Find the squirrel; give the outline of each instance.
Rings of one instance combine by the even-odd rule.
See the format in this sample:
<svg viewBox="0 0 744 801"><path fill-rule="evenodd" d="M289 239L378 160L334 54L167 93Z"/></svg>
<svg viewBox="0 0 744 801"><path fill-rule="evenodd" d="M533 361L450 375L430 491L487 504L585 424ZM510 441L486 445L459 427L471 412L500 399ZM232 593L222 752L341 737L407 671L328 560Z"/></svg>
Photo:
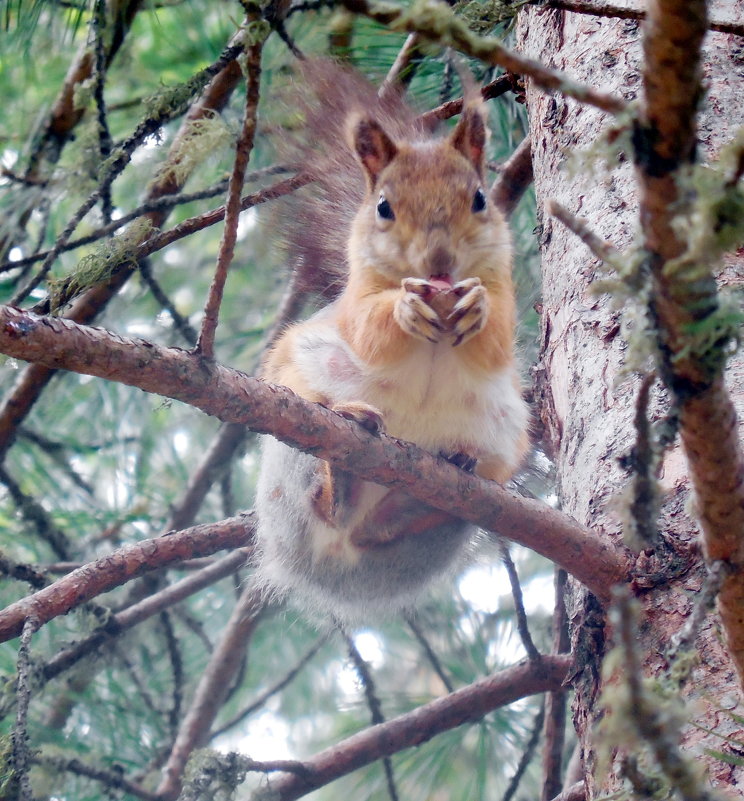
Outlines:
<svg viewBox="0 0 744 801"><path fill-rule="evenodd" d="M455 129L443 139L432 136L398 97L383 99L363 79L337 66L315 68L315 90L321 101L309 111L315 143L327 151L314 167L320 194L294 227L296 256L345 271L339 296L307 320L291 325L278 338L265 359L261 377L268 382L285 385L303 398L323 405L371 430L412 442L486 478L503 483L514 474L528 447L528 415L514 353L515 303L511 277L512 249L505 217L489 200L484 184L487 129L481 103L466 102ZM278 598L288 597L304 611L344 622L363 622L411 608L433 581L460 565L478 531L473 525L388 488L358 478L265 435L257 491L257 572L259 580Z"/></svg>

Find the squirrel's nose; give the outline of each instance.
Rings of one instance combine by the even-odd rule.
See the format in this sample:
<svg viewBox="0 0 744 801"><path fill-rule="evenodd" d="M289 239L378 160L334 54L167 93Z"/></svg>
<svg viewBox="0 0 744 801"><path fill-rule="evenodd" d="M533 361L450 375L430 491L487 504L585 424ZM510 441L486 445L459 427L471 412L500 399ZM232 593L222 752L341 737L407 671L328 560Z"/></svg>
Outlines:
<svg viewBox="0 0 744 801"><path fill-rule="evenodd" d="M454 265L454 256L447 248L438 246L428 254L426 259L427 273L430 275L442 275L451 273Z"/></svg>

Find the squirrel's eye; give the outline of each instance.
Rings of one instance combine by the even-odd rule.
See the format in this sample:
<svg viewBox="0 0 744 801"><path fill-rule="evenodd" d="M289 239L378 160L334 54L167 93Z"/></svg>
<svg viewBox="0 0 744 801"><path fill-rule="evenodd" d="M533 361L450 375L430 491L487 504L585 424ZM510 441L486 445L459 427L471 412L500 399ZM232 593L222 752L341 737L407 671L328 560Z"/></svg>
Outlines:
<svg viewBox="0 0 744 801"><path fill-rule="evenodd" d="M389 203L381 193L376 209L378 217L385 220L395 220L395 215Z"/></svg>
<svg viewBox="0 0 744 801"><path fill-rule="evenodd" d="M472 213L478 213L484 211L486 207L486 198L485 194L481 188L478 188L475 193L473 197L472 206Z"/></svg>

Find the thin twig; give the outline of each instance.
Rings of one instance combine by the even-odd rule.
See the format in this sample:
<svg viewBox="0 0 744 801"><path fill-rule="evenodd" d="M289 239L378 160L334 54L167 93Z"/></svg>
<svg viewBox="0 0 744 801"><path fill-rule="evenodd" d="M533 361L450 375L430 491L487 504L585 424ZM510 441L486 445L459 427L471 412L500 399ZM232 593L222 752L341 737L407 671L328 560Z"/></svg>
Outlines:
<svg viewBox="0 0 744 801"><path fill-rule="evenodd" d="M525 746L514 774L511 778L502 798L502 801L511 801L518 789L522 778L534 756L537 746L539 742L545 715L545 706L542 702L534 719L531 730L530 736Z"/></svg>
<svg viewBox="0 0 744 801"><path fill-rule="evenodd" d="M183 221L169 230L158 234L154 234L136 249L136 258L142 258L160 250L178 240L202 230L223 220L225 215L225 206L223 205ZM241 198L241 211L252 207L284 196L310 183L313 179L305 173L301 173Z"/></svg>
<svg viewBox="0 0 744 801"><path fill-rule="evenodd" d="M19 430L19 439L29 442L36 446L44 456L52 460L73 483L91 497L95 494L94 488L73 466L68 457L73 446L55 441L37 432L24 427Z"/></svg>
<svg viewBox="0 0 744 801"><path fill-rule="evenodd" d="M33 801L33 795L28 774L30 763L30 753L28 743L28 713L32 691L32 677L33 665L30 652L31 639L39 627L39 621L31 615L24 623L17 660L17 683L16 688L17 708L15 724L11 733L12 758L14 779L18 786L18 801Z"/></svg>
<svg viewBox="0 0 744 801"><path fill-rule="evenodd" d="M227 276L233 257L237 237L238 221L241 210L241 194L255 136L260 87L261 65L261 56L263 48L263 39L246 48L246 66L247 74L245 107L243 124L236 148L235 162L230 178L226 206L224 227L219 249L215 273L205 306L202 324L196 347L197 352L209 359L214 358L214 341L220 308ZM247 15L247 23L251 22L251 16Z"/></svg>
<svg viewBox="0 0 744 801"><path fill-rule="evenodd" d="M370 712L373 725L383 724L385 720L381 703L377 695L375 684L369 665L360 653L353 639L347 632L339 628L346 643L350 658L361 683ZM399 797L396 786L392 763L390 756L386 756L382 759L388 793L391 801L398 801Z"/></svg>
<svg viewBox="0 0 744 801"><path fill-rule="evenodd" d="M656 378L655 373L649 373L643 377L637 396L634 420L636 439L629 458L631 468L633 472L632 485L632 496L630 508L634 531L639 540L639 545L652 547L658 541L659 535L657 526L658 508L658 491L655 480L657 463L648 411L650 393Z"/></svg>
<svg viewBox="0 0 744 801"><path fill-rule="evenodd" d="M149 288L154 298L168 314L172 320L173 326L190 346L195 346L198 334L188 321L178 310L153 275L149 258L144 258L139 261L139 271L144 282Z"/></svg>
<svg viewBox="0 0 744 801"><path fill-rule="evenodd" d="M87 765L77 758L67 758L59 756L40 755L32 757L32 762L53 770L57 773L63 771L72 773L101 783L110 790L122 790L128 794L147 801L159 801L157 795L138 784L127 779L119 771L113 771Z"/></svg>
<svg viewBox="0 0 744 801"><path fill-rule="evenodd" d="M561 778L565 740L567 690L562 689L548 694L546 698L543 757L542 762L543 776L541 794L541 801L549 801L560 792L562 784ZM563 569L556 568L554 573L555 599L553 618L553 642L552 653L567 653L570 647L568 619L565 601L567 574Z"/></svg>
<svg viewBox="0 0 744 801"><path fill-rule="evenodd" d="M572 232L582 240L596 257L608 265L616 265L620 252L610 243L595 234L588 225L587 221L572 214L563 206L555 200L549 200L546 206L546 211L557 219Z"/></svg>
<svg viewBox="0 0 744 801"><path fill-rule="evenodd" d="M184 679L184 673L183 660L178 639L175 633L169 613L164 610L160 612L159 617L167 647L173 682L172 701L168 714L168 722L172 738L176 736L183 701Z"/></svg>
<svg viewBox="0 0 744 801"><path fill-rule="evenodd" d="M77 209L45 258L36 274L16 293L11 301L12 305L18 305L43 281L63 247L67 244L78 225L128 164L134 151L150 136L171 120L184 113L194 94L202 89L207 82L230 62L237 58L242 49L242 45L230 45L221 55L219 59L192 78L191 85L193 90L191 96L177 104L172 108L164 108L142 121L131 135L120 145L105 169L98 186Z"/></svg>
<svg viewBox="0 0 744 801"><path fill-rule="evenodd" d="M531 636L524 606L522 592L516 568L510 554L508 544L502 539L499 543L500 555L508 575L515 608L516 623L519 634L528 657L532 661L540 661L541 655L534 644Z"/></svg>
<svg viewBox="0 0 744 801"><path fill-rule="evenodd" d="M448 119L462 112L464 98L458 98L446 102L420 115L419 119L425 127L432 127L436 122ZM484 101L502 96L512 88L513 82L511 76L502 75L480 89Z"/></svg>
<svg viewBox="0 0 744 801"><path fill-rule="evenodd" d="M213 730L209 736L209 742L229 730L247 718L266 704L268 700L281 691L293 681L328 640L330 632L320 637L315 643L284 676L257 696L250 704L219 727Z"/></svg>
<svg viewBox="0 0 744 801"><path fill-rule="evenodd" d="M69 559L71 548L70 541L66 533L57 527L48 511L33 497L24 492L20 485L7 471L4 466L0 465L0 483L4 484L19 511L28 522L32 524L39 538L46 542L58 559L65 560Z"/></svg>
<svg viewBox="0 0 744 801"><path fill-rule="evenodd" d="M395 93L403 93L414 76L422 57L422 53L420 37L415 33L411 33L407 38L379 88L378 95L383 101Z"/></svg>
<svg viewBox="0 0 744 801"><path fill-rule="evenodd" d="M449 693L453 692L455 688L445 671L431 645L411 615L406 617L407 623L416 638L421 645L432 667Z"/></svg>
<svg viewBox="0 0 744 801"><path fill-rule="evenodd" d="M8 557L1 549L0 552L0 573L16 580L25 582L35 589L40 589L48 585L49 581L44 571L38 569L36 566L25 563L16 562Z"/></svg>
<svg viewBox="0 0 744 801"><path fill-rule="evenodd" d="M161 196L147 201L132 211L101 227L88 235L69 241L59 252L65 252L91 244L109 235L133 220L153 212L165 211L177 206L222 195L226 192L229 180L225 179L207 188L188 193L178 193ZM43 260L51 252L47 250L15 260L0 264L0 272L6 271L27 266ZM253 182L273 175L292 172L291 167L284 165L277 165L253 171L245 176L245 183Z"/></svg>
<svg viewBox="0 0 744 801"><path fill-rule="evenodd" d="M106 20L106 0L97 0L91 20L91 25L94 41L95 62L93 92L97 113L99 148L101 163L105 164L112 151L112 140L108 124L104 90L106 75L106 49L104 41L104 36ZM110 185L102 191L101 198L102 214L105 222L109 222L113 214Z"/></svg>

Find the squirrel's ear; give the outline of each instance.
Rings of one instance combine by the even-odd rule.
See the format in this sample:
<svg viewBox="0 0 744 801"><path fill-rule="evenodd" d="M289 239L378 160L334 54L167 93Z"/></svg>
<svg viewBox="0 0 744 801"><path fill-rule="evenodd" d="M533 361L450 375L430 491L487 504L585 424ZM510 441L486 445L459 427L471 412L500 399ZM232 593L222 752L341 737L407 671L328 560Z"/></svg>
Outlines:
<svg viewBox="0 0 744 801"><path fill-rule="evenodd" d="M397 147L384 130L375 120L368 118L360 118L352 125L352 139L354 149L366 172L373 187L382 171L396 155Z"/></svg>
<svg viewBox="0 0 744 801"><path fill-rule="evenodd" d="M472 105L464 107L459 121L450 138L451 145L464 155L471 163L481 177L483 172L485 148L488 134L483 115L481 109L477 106Z"/></svg>

